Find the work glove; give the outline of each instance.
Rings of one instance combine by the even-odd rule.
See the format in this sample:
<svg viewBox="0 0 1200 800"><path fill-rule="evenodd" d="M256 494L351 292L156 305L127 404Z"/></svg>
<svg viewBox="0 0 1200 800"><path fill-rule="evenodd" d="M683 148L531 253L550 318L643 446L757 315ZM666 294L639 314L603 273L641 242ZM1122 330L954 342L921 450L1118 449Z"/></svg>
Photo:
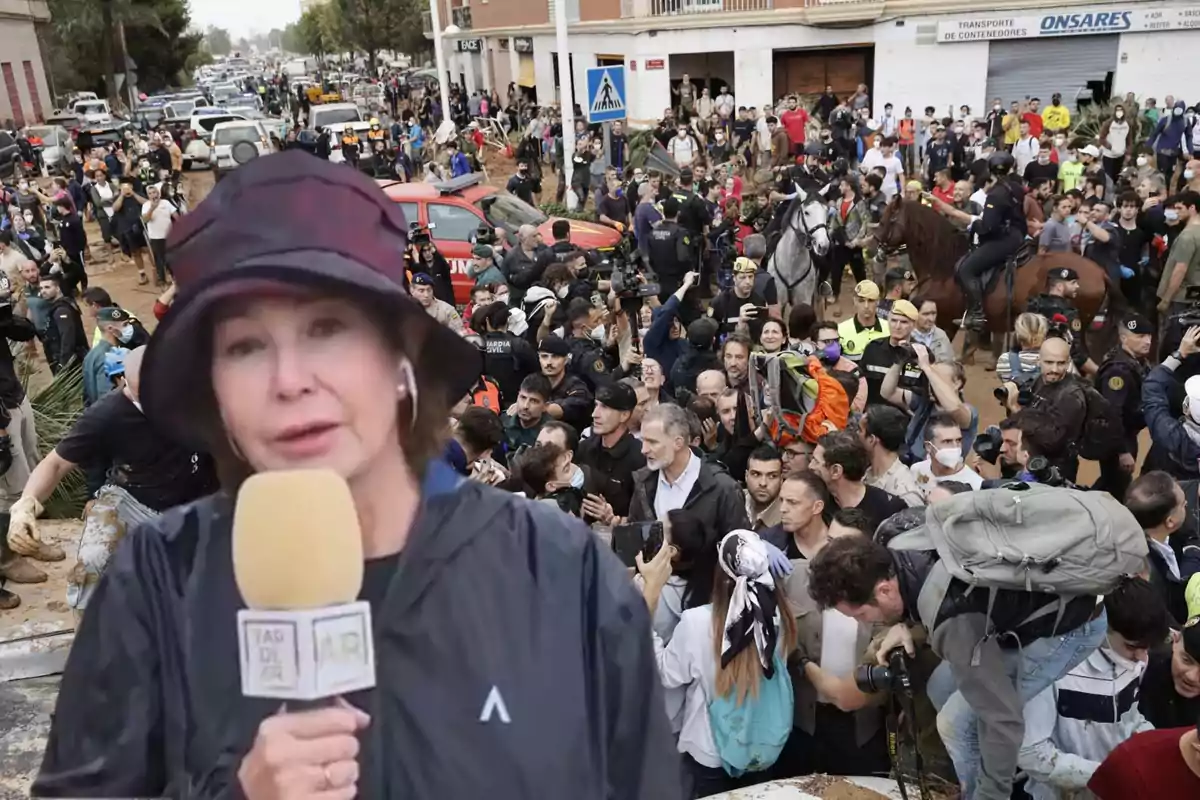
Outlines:
<svg viewBox="0 0 1200 800"><path fill-rule="evenodd" d="M42 504L33 496L22 496L11 508L9 512L10 518L7 534L8 544L13 551L21 555L31 556L40 552L41 541L38 535L36 519L43 510Z"/></svg>
<svg viewBox="0 0 1200 800"><path fill-rule="evenodd" d="M1125 265L1121 265L1119 269L1120 269L1120 274L1123 279L1130 279L1134 277L1135 273L1133 269Z"/></svg>
<svg viewBox="0 0 1200 800"><path fill-rule="evenodd" d="M785 553L769 542L761 540L767 551L769 563L769 568L773 576L778 579L786 578L793 572L794 568L791 562L787 557Z"/></svg>

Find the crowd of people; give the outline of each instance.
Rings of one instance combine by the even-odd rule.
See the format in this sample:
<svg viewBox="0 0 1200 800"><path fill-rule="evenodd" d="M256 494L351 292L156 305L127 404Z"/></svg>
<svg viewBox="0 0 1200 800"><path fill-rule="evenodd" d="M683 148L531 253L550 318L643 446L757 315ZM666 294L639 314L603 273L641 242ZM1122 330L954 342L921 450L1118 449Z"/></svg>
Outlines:
<svg viewBox="0 0 1200 800"><path fill-rule="evenodd" d="M470 304L457 308L445 257L363 176L291 153L243 166L250 176L190 213L172 203L171 142L145 142L157 189L129 162L139 143L87 157L103 163L48 195L26 185L11 190L0 258L10 288L0 328L14 344L40 340L52 371L82 365L89 406L67 437L43 460L12 359L31 357L28 343L0 349L4 490L10 516L0 572L11 584L46 579L34 562L67 557L37 531L42 505L67 472L83 468L93 493L68 601L84 617L35 793L161 793L179 779L262 798L295 781L295 796L398 785L468 797L482 778L432 746L425 764L385 755L403 732L433 743L450 733L481 763L494 763L496 743L478 738L497 702L461 674L471 648L510 721L540 746L503 767L545 797L591 781L622 797L704 797L760 782L820 773L933 781L967 799L1187 796L1200 788L1200 505L1200 183L1191 154L1195 110L1176 100L1115 103L1095 142L1080 140L1058 95L945 119L874 109L867 89L753 112L684 78L656 134L677 170L634 168L622 127L597 135L581 122L574 187L626 241L604 260L575 244L565 219L547 244L534 226L476 235ZM213 734L208 705L232 710L237 646L210 621L232 613L227 503L211 492L233 492L251 472L331 466L349 480L365 527L365 599L404 618L379 633L378 655L414 684L392 688L403 708L362 696L316 712L234 711L236 732ZM1081 276L1058 268L1012 325L1013 348L995 363L995 407L980 409L966 399L967 373L914 266L873 239L886 207L903 201L932 206L977 241L963 265L966 295L979 307L982 276L1032 238L1047 252L1072 250L1098 263L1126 304L1112 305L1109 350L1091 349L1074 305ZM154 311L163 322L153 333L86 277L86 240L31 241L48 206L69 232L89 205L127 240L123 197L134 197L153 259L175 273ZM820 267L835 290L851 271L853 313L841 321L781 295L766 264L788 203L810 189L826 195L836 247ZM520 123L510 193L536 202L542 168L556 168L552 109ZM419 165L435 111L388 92L398 122L382 139ZM475 734L417 714L461 679ZM166 706L110 735L103 704L149 691ZM330 222L294 198L319 184L348 206ZM498 113L499 99L457 95L456 118ZM761 225L742 217L742 191L761 195ZM207 760L168 758L193 732ZM564 687L553 709L529 680ZM351 736L383 718L396 727L382 737ZM1098 462L1098 479L1081 487L1080 460ZM111 682L107 700L90 690L98 675ZM89 343L77 294L97 330Z"/></svg>

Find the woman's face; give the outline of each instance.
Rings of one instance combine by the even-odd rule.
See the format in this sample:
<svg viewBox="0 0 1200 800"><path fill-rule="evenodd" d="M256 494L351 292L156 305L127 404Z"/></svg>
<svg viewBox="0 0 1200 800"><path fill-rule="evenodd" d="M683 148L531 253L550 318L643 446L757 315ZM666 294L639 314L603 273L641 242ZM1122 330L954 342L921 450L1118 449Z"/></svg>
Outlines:
<svg viewBox="0 0 1200 800"><path fill-rule="evenodd" d="M345 299L302 296L258 298L218 320L213 331L212 382L226 432L249 465L257 471L304 468L331 468L348 480L360 474L399 443L397 427L397 358L378 329L358 307Z"/></svg>
<svg viewBox="0 0 1200 800"><path fill-rule="evenodd" d="M784 339L783 329L777 321L771 321L764 324L760 336L760 343L767 352L776 352L782 347Z"/></svg>

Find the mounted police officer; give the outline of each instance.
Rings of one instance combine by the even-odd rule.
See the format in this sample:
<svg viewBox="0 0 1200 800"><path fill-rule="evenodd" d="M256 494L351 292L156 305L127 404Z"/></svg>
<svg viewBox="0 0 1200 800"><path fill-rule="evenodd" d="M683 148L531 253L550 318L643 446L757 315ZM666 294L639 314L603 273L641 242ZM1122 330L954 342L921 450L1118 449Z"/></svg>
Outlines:
<svg viewBox="0 0 1200 800"><path fill-rule="evenodd" d="M1131 482L1138 454L1138 435L1146 426L1142 411L1142 386L1151 366L1148 358L1151 348L1154 330L1148 319L1134 312L1119 325L1119 343L1107 355L1096 376L1095 385L1100 394L1106 398L1121 418L1124 442L1119 454L1101 462L1101 479L1091 488L1107 491L1117 498L1122 499Z"/></svg>
<svg viewBox="0 0 1200 800"><path fill-rule="evenodd" d="M1047 292L1031 297L1027 302L1026 311L1044 316L1053 325L1065 325L1067 334L1062 337L1070 341L1072 362L1081 374L1090 375L1096 372L1097 366L1090 358L1078 311L1073 302L1080 288L1077 271L1069 268L1056 268L1047 273ZM1060 317L1062 321L1056 323L1056 317Z"/></svg>
<svg viewBox="0 0 1200 800"><path fill-rule="evenodd" d="M983 311L984 295L984 277L991 270L1003 267L1008 259L1019 249L1027 234L1026 222L1023 211L1024 191L1017 176L1010 175L1016 163L1010 152L998 151L987 160L992 179L982 216L971 224L970 232L978 238L978 244L967 256L960 267L959 275L969 303L966 321L967 328L981 328L985 322Z"/></svg>

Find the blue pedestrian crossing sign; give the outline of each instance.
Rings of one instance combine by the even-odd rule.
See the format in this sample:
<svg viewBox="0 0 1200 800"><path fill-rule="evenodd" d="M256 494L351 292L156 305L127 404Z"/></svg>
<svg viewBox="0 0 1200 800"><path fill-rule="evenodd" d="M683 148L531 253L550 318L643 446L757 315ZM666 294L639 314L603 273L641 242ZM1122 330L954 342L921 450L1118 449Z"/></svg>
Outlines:
<svg viewBox="0 0 1200 800"><path fill-rule="evenodd" d="M624 66L604 66L588 69L587 74L588 96L587 114L590 122L594 123L626 119L625 73Z"/></svg>

